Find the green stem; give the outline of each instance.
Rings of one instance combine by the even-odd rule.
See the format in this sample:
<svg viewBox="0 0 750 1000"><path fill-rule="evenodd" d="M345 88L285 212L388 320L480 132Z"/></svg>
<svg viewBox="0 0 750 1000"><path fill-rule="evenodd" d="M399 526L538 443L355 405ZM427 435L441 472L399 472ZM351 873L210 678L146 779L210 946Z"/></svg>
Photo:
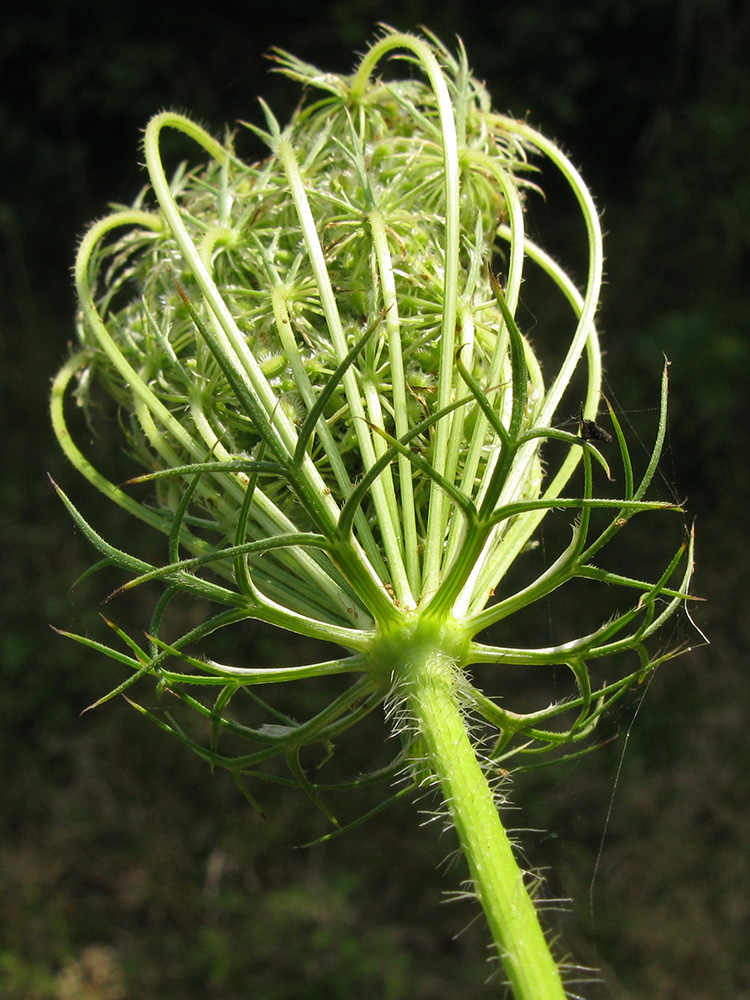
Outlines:
<svg viewBox="0 0 750 1000"><path fill-rule="evenodd" d="M410 710L425 743L429 763L437 777L457 831L462 849L469 865L474 890L484 910L503 968L516 1000L564 1000L565 994L558 967L551 953L521 871L514 857L510 841L501 821L494 796L469 738L457 695L461 681L454 658L431 644L416 647L406 666L406 684Z"/></svg>

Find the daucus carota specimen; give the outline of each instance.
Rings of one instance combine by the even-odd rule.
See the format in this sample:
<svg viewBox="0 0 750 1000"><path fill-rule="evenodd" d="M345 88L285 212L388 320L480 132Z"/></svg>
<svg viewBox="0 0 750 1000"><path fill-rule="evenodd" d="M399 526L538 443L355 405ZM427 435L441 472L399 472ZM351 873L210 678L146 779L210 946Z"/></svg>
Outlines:
<svg viewBox="0 0 750 1000"><path fill-rule="evenodd" d="M266 158L250 164L185 116L165 111L149 122L143 143L149 184L134 206L115 210L90 228L80 245L75 272L80 305L79 345L54 382L53 423L67 457L108 498L166 535L166 561L151 565L103 539L59 491L82 530L107 560L129 573L127 588L152 580L163 584L144 643L118 629L114 644L74 636L132 671L109 698L148 676L194 711L210 735L204 744L168 714L136 706L215 765L227 766L241 783L272 757L285 755L295 779L324 809L322 790L300 764L300 751L311 743L330 747L343 732L380 705L402 739L388 776L411 774L412 786L439 786L509 982L518 1000L562 998L564 987L498 812L493 775L568 744L583 746L604 711L668 655L649 653L649 637L685 602L692 565L691 542L684 542L656 581L639 580L592 563L632 517L645 511L671 517L679 507L646 499L665 437L666 379L652 457L637 477L620 423L610 408L611 435L600 426L601 364L595 319L602 275L602 235L593 201L582 179L557 146L525 123L494 113L461 48L455 56L431 36L417 37L385 29L350 76L331 75L278 52L277 68L305 86L305 99L285 129L264 104L265 128L248 126L269 147ZM609 583L625 605L588 633L548 647L511 648L482 641L484 631L578 578ZM124 440L153 492L146 502L93 467L71 437L64 411L70 386L84 406L97 383L119 406ZM559 171L579 204L589 273L582 288L530 237L523 212L539 176L531 164ZM218 663L197 653L202 639L252 618L334 645L330 660L286 667ZM557 371L544 372L516 317L524 274L536 268L567 309L568 329L554 332L566 344ZM566 667L572 684L567 699L529 713L513 707L513 689L490 698L479 681L490 674L496 689L506 665ZM347 690L299 723L258 699L255 688L332 674L350 674ZM507 576L552 510L567 511L572 531L538 577L512 586ZM161 141L166 129L193 140L200 166L165 172ZM183 635L169 634L166 612L179 595L211 609ZM612 478L604 444L622 487L618 498L596 490ZM569 417L583 398L580 423Z"/></svg>

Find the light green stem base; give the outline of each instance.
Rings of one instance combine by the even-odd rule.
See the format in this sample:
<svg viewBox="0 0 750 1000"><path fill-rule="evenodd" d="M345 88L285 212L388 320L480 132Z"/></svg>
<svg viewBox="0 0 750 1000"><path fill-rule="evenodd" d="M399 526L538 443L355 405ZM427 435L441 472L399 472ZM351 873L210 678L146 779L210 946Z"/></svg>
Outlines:
<svg viewBox="0 0 750 1000"><path fill-rule="evenodd" d="M469 866L475 892L484 910L504 970L516 1000L564 1000L565 994L558 967L551 953L498 812L492 791L471 743L456 694L460 677L453 659L440 650L422 647L408 661L405 676L410 711L425 743L429 764L437 776Z"/></svg>

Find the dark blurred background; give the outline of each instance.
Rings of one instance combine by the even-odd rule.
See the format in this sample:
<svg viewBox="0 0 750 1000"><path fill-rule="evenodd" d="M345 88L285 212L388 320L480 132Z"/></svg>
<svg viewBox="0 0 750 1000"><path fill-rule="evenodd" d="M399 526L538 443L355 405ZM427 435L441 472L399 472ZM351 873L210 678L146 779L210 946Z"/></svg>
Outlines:
<svg viewBox="0 0 750 1000"><path fill-rule="evenodd" d="M750 3L725 0L499 0L492 5L444 0L355 0L146 3L141 0L31 0L6 6L0 25L0 288L2 434L0 603L0 996L8 1000L376 1000L470 1000L498 995L498 982L487 982L486 933L470 904L438 905L463 874L441 864L452 847L405 801L345 837L305 850L294 849L327 829L300 792L260 788L265 816L253 812L226 775L214 774L121 702L80 717L80 711L120 679L113 667L48 628L94 628L103 586L95 578L68 589L94 558L51 492L47 472L84 504L108 537L134 531L117 513L102 509L57 451L47 421L47 390L73 334L72 260L78 236L110 201L131 201L143 183L138 142L149 115L164 107L189 110L216 132L239 118L258 119L256 95L263 95L283 121L298 98L294 86L269 72L264 53L277 44L327 69L349 71L380 20L408 30L424 23L448 43L461 34L476 74L487 81L497 108L528 118L567 148L595 192L607 231L608 277L602 308L609 390L646 440L653 432L663 351L671 360L670 444L662 468L664 490L687 500L698 530L696 592L708 600L694 615L713 643L665 665L615 720L621 738L578 762L523 775L515 783L516 823L529 865L546 869L548 895L574 900L548 918L578 962L601 969L602 983L580 986L582 996L603 1000L748 1000L750 996L750 779L748 522L750 302ZM536 210L546 244L564 257L571 221L551 198ZM357 735L351 752L359 767L381 752L385 730L375 722ZM645 519L632 541L645 576L659 546ZM245 657L267 662L280 655L265 633L250 632ZM148 621L137 604L122 611L136 630ZM675 640L701 643L684 625Z"/></svg>

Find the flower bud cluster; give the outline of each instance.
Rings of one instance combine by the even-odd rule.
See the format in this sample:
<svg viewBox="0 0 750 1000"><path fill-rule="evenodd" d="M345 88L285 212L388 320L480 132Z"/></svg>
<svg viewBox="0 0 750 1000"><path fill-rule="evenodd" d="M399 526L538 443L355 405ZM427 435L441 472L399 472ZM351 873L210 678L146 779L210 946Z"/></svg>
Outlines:
<svg viewBox="0 0 750 1000"><path fill-rule="evenodd" d="M447 197L444 122L435 91L428 80L402 79L390 83L373 76L358 88L356 78L326 75L286 55L278 55L279 68L305 85L315 98L298 108L283 136L269 112L269 132L254 128L272 149L266 159L248 164L236 156L232 139L223 148L225 154L192 171L180 166L169 183L169 192L189 238L271 390L279 414L298 429L324 388L329 394L322 414L342 467L332 468L331 447L314 434L308 450L327 488L338 498L364 473L359 418L398 438L467 390L454 372L448 393L440 392L441 345L445 317ZM262 435L238 403L233 386L208 347L195 314L208 326L214 319L194 270L161 206L146 189L133 208L153 217L98 245L89 265L97 311L120 354L193 438L234 457L262 455ZM519 203L529 170L523 144L493 118L486 89L469 75L465 60L437 46L433 50L457 114L456 159L459 169L457 298L455 346L472 375L505 420L509 411L511 375L507 338L489 275L489 263L507 248L497 228L508 219L508 191ZM177 465L194 459L180 442L164 441L143 418L133 386L82 315L79 333L95 375L126 413L130 446L147 470ZM496 461L497 445L474 402L462 411L463 430L453 446L452 474L471 493L488 462ZM300 207L291 190L288 164L279 153L279 138L289 145L318 236L343 340L337 344L314 259L301 236ZM346 351L365 339L348 372L363 403L363 415L354 414L344 378L332 379ZM291 492L281 483L263 488L300 528L308 527ZM411 467L421 534L426 523L430 484ZM410 442L428 462L433 462L434 426ZM234 513L205 495L205 507L231 520ZM540 390L529 385L529 410L539 403ZM173 504L170 489L161 489L162 499ZM362 508L373 521L371 504Z"/></svg>

